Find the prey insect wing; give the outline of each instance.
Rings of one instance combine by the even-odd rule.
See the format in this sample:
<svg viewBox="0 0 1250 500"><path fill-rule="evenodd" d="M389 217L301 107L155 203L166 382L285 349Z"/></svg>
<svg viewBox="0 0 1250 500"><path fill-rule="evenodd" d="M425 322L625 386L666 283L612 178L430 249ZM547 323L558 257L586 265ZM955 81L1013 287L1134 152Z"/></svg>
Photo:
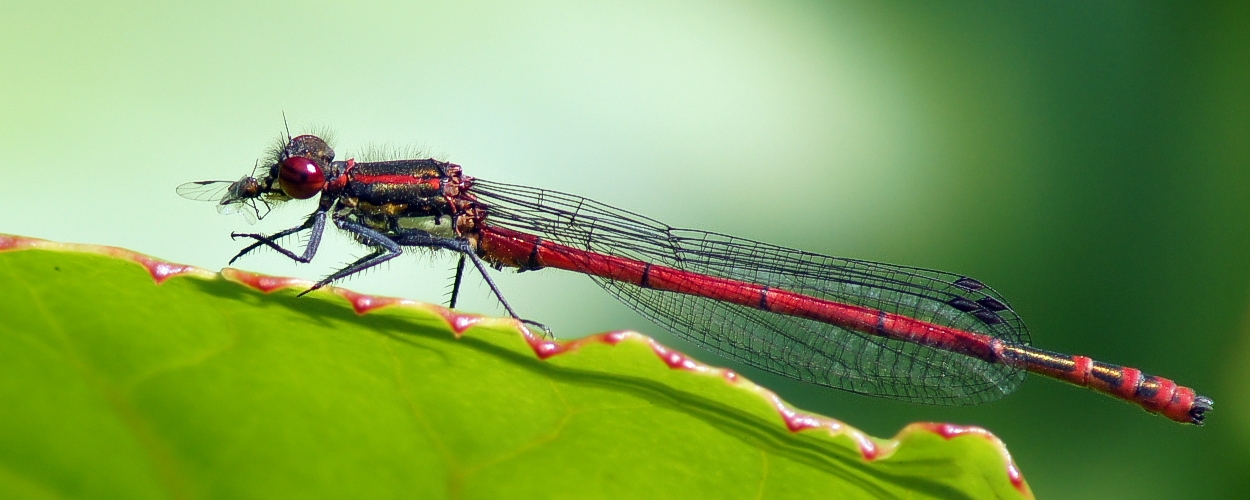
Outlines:
<svg viewBox="0 0 1250 500"><path fill-rule="evenodd" d="M196 201L220 201L228 192L233 181L215 180L210 181L199 181L189 182L179 185L176 189L176 193L180 196L184 198Z"/></svg>

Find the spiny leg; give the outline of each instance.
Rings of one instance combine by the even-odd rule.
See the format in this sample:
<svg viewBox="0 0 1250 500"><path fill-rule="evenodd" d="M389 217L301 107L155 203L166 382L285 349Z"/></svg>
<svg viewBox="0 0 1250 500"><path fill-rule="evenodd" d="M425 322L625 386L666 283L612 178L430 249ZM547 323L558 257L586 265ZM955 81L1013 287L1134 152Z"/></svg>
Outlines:
<svg viewBox="0 0 1250 500"><path fill-rule="evenodd" d="M382 233L359 224L335 217L334 222L339 228L350 232L362 238L366 244L376 249L372 252L316 283L310 288L299 294L300 296L325 286L336 280L358 273L401 255L403 251L399 244Z"/></svg>
<svg viewBox="0 0 1250 500"><path fill-rule="evenodd" d="M394 255L385 258L378 262L365 265L369 261L377 258L388 251L384 248L378 247L365 256L360 258L336 272L316 283L311 287L296 296L302 296L308 293L325 286L338 279L340 279L365 269L393 257Z"/></svg>
<svg viewBox="0 0 1250 500"><path fill-rule="evenodd" d="M461 252L457 265L450 299L448 307L452 309L455 308L462 279L466 256Z"/></svg>
<svg viewBox="0 0 1250 500"><path fill-rule="evenodd" d="M420 230L411 230L398 235L396 242L402 245L441 248L455 251L461 254L462 259L466 257L473 263L496 297L511 317L525 324L532 325L541 329L549 337L556 338L550 328L538 322L522 318L517 314L489 274L486 264L477 255L468 240L460 238L442 238ZM459 270L463 268L459 266L457 276L457 289L461 274Z"/></svg>
<svg viewBox="0 0 1250 500"><path fill-rule="evenodd" d="M238 259L261 246L267 246L294 260L303 263L309 263L317 251L324 231L326 215L325 211L319 210L311 215L304 223L299 226L278 232L269 236L252 233L231 233L232 238L245 237L254 238L256 242L244 248L229 261L231 265ZM278 245L275 240L311 228L312 230L311 237L302 255L298 255Z"/></svg>
<svg viewBox="0 0 1250 500"><path fill-rule="evenodd" d="M524 324L532 325L539 328L544 332L546 337L556 339L552 330L544 324L531 320L525 319L520 317L506 300L498 287L488 273L487 267L483 261L478 257L469 244L467 240L459 239L454 241L459 242L462 246L456 250L460 251L463 255L468 257L474 264L492 291L508 313L515 319Z"/></svg>
<svg viewBox="0 0 1250 500"><path fill-rule="evenodd" d="M532 325L542 330L546 336L554 339L555 336L552 330L544 324L531 320L521 318L515 311L505 298L502 292L491 277L485 264L477 255L467 240L461 239L450 240L454 242L454 246L447 247L457 251L463 256L467 256L473 263L496 297L503 306L510 316L524 324Z"/></svg>

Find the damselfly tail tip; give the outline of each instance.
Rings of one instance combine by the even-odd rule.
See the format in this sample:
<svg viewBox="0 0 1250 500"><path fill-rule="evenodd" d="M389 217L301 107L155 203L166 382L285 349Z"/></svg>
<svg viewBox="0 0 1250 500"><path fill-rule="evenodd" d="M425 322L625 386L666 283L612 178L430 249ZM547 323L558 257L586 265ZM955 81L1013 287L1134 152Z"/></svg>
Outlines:
<svg viewBox="0 0 1250 500"><path fill-rule="evenodd" d="M1201 426L1204 422L1206 412L1212 410L1214 403L1212 399L1205 396L1196 396L1192 407L1189 411L1189 415L1193 424Z"/></svg>

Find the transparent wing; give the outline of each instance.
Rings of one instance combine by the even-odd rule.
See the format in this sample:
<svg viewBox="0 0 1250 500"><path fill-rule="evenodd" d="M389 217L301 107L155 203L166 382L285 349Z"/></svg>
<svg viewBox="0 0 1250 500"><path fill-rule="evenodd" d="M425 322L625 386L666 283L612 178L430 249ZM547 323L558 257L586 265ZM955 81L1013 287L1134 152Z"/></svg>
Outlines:
<svg viewBox="0 0 1250 500"><path fill-rule="evenodd" d="M239 198L232 189L237 185L237 181L212 180L214 181L197 181L181 184L176 189L176 193L183 198L199 201L211 201L216 203L218 213L225 215L241 213L249 224L253 224L269 212L269 204L262 199L252 198ZM266 208L261 210L261 204Z"/></svg>
<svg viewBox="0 0 1250 500"><path fill-rule="evenodd" d="M570 247L659 264L690 272L750 282L843 303L854 304L1024 344L1030 343L1029 331L1000 294L977 281L958 274L859 260L831 257L705 231L674 228L645 217L574 195L477 179L472 191L488 209L487 224L524 231ZM852 331L837 326L695 296L639 287L595 277L597 283L633 309L683 338L723 356L783 376L858 393L920 403L948 405L978 403L995 400L1017 389L1026 373L1015 368L917 344Z"/></svg>
<svg viewBox="0 0 1250 500"><path fill-rule="evenodd" d="M215 181L199 181L189 182L179 185L176 189L176 193L180 196L187 199L198 201L220 201L226 196L232 184L232 181L213 180Z"/></svg>
<svg viewBox="0 0 1250 500"><path fill-rule="evenodd" d="M242 215L248 224L255 224L259 219L264 217L270 210L268 204L262 200L254 199L236 199L232 200L223 200L217 204L217 212L224 215L229 215L237 213ZM264 203L265 209L260 208Z"/></svg>

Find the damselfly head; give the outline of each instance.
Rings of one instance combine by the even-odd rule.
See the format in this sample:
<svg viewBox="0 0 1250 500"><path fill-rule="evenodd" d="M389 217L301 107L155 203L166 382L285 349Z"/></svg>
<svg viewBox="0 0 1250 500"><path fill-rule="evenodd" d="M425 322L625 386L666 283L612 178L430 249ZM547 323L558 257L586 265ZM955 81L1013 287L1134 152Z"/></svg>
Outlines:
<svg viewBox="0 0 1250 500"><path fill-rule="evenodd" d="M217 203L218 212L223 214L242 213L251 223L263 218L273 209L271 204L292 199L306 199L315 196L326 187L327 178L338 174L333 164L334 152L325 140L313 135L301 135L282 142L263 163L258 162L252 175L245 176L236 181L215 180L190 182L178 186L177 193L182 197L199 201L213 201Z"/></svg>
<svg viewBox="0 0 1250 500"><path fill-rule="evenodd" d="M284 148L284 152L287 157L294 156L301 156L313 159L319 162L326 163L333 161L335 153L325 140L317 136L309 134L305 134L290 139Z"/></svg>
<svg viewBox="0 0 1250 500"><path fill-rule="evenodd" d="M290 139L276 154L267 178L269 187L276 180L281 192L290 198L305 199L315 196L325 188L328 174L331 169L334 153L325 140L313 135L301 135Z"/></svg>

